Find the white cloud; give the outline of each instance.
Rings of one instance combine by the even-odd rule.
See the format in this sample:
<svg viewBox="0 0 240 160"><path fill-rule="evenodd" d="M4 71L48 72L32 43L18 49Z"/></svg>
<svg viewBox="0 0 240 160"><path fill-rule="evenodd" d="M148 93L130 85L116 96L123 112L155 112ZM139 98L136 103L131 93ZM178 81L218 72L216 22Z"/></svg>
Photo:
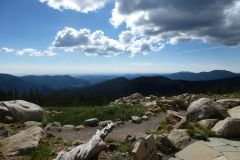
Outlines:
<svg viewBox="0 0 240 160"><path fill-rule="evenodd" d="M103 31L99 30L92 32L88 29L84 28L79 30L72 28L67 27L62 30L58 32L51 46L54 49L62 49L67 52L75 52L91 56L95 56L99 55L106 56L114 56L120 54L129 54L133 55L140 54L147 54L160 51L164 46L161 42L161 39L157 38L149 38L136 35L130 31L124 31L119 35L119 39L113 39L105 35Z"/></svg>
<svg viewBox="0 0 240 160"><path fill-rule="evenodd" d="M32 48L23 48L25 49L18 50L16 51L16 55L23 56L23 55L36 56L53 56L57 53L55 53L51 50L49 49L44 51L40 51Z"/></svg>
<svg viewBox="0 0 240 160"><path fill-rule="evenodd" d="M4 47L0 49L0 52L3 53L10 53L14 52L14 49L5 47Z"/></svg>
<svg viewBox="0 0 240 160"><path fill-rule="evenodd" d="M239 44L240 40L240 0L180 0L130 0L116 0L114 9L112 11L112 17L110 18L110 22L115 28L125 23L127 28L137 34L152 37L159 37L171 44L175 44L179 42L197 39L203 40L205 42L209 42L218 43L229 46L235 46Z"/></svg>
<svg viewBox="0 0 240 160"><path fill-rule="evenodd" d="M43 3L47 3L48 6L54 9L59 10L74 10L78 12L87 13L92 11L96 11L96 10L104 7L110 0L38 0Z"/></svg>

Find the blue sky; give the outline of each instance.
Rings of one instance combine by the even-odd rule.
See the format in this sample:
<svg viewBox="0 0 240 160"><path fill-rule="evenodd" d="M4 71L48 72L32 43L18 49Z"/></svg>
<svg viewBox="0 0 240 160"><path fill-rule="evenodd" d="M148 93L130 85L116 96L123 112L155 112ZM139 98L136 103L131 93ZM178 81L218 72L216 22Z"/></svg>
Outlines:
<svg viewBox="0 0 240 160"><path fill-rule="evenodd" d="M210 8L215 4L206 4L203 6L206 10L183 11L182 5L173 0L171 5L174 11L163 11L162 6L170 4L159 3L164 0L156 0L156 4L154 8L140 0L138 4L133 3L126 0L118 1L105 0L101 1L93 0L87 2L87 0L62 0L58 1L54 0L0 0L0 72L20 75L31 74L70 74L119 73L165 73L181 71L191 71L196 72L220 69L230 70L234 72L240 72L240 50L239 46L240 34L240 22L236 18L240 13L240 2L237 0L230 0L228 4L218 5L214 11ZM214 21L209 17L210 23L200 17L186 19L186 14L192 15L191 12L211 15ZM159 11L159 16L152 15ZM184 3L189 3L189 0L184 0ZM214 22L217 16L219 21ZM233 21L230 25L225 23ZM225 15L219 14L222 11ZM201 28L208 28L206 31ZM184 16L180 16L184 11ZM125 6L131 6L129 9ZM228 29L232 31L228 33ZM119 38L121 34L123 38Z"/></svg>

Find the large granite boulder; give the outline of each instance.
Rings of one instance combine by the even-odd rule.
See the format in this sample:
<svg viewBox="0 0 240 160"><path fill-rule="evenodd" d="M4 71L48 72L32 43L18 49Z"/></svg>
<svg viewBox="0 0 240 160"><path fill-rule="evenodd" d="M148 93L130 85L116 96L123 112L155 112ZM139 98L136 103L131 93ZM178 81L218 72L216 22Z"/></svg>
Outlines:
<svg viewBox="0 0 240 160"><path fill-rule="evenodd" d="M236 118L229 117L225 119L218 122L212 129L212 130L217 136L227 138L240 138L240 119Z"/></svg>
<svg viewBox="0 0 240 160"><path fill-rule="evenodd" d="M181 129L175 129L171 131L167 138L168 138L171 144L178 150L183 149L191 140L190 136L188 134L185 130Z"/></svg>
<svg viewBox="0 0 240 160"><path fill-rule="evenodd" d="M12 101L4 101L0 102L0 122L8 123L13 122L17 122L22 121L20 122L27 121L41 121L43 117L43 109L39 106L35 104L21 100L16 100Z"/></svg>
<svg viewBox="0 0 240 160"><path fill-rule="evenodd" d="M205 119L224 119L227 117L229 117L229 115L227 111L222 105L217 103L210 99L206 98L201 98L191 103L187 110L187 120L191 122L195 121L199 121Z"/></svg>
<svg viewBox="0 0 240 160"><path fill-rule="evenodd" d="M234 107L228 110L229 115L234 118L240 118L240 106L236 106L238 107Z"/></svg>
<svg viewBox="0 0 240 160"><path fill-rule="evenodd" d="M39 146L39 142L43 135L43 131L42 128L35 126L30 128L29 128L19 133L4 139L0 140L0 153L3 153L4 156L17 156L24 155L28 154Z"/></svg>

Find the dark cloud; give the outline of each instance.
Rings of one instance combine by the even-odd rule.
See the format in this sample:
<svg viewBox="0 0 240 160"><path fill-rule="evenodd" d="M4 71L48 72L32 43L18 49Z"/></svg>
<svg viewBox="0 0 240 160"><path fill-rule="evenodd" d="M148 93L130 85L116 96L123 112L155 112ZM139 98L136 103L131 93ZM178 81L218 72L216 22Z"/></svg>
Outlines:
<svg viewBox="0 0 240 160"><path fill-rule="evenodd" d="M240 38L240 18L235 18L240 16L240 0L131 0L133 1L125 0L117 0L112 13L111 23L116 26L117 26L124 22L126 23L127 27L136 32L149 36L158 36L169 40L173 38L178 40L185 39L201 39L205 41L215 42L227 45L235 45L239 44Z"/></svg>

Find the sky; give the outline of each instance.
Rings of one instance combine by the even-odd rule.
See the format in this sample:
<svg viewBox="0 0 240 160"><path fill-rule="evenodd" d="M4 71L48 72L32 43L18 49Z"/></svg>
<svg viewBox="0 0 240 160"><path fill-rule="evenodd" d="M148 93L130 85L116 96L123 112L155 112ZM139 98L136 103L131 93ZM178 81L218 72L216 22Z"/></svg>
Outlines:
<svg viewBox="0 0 240 160"><path fill-rule="evenodd" d="M169 73L183 71L188 71L197 72L215 70L228 70L240 73L240 50L239 46L240 38L240 0L170 0L136 0L132 1L126 0L0 0L0 73L5 73L19 75L36 74L83 74L140 73Z"/></svg>

